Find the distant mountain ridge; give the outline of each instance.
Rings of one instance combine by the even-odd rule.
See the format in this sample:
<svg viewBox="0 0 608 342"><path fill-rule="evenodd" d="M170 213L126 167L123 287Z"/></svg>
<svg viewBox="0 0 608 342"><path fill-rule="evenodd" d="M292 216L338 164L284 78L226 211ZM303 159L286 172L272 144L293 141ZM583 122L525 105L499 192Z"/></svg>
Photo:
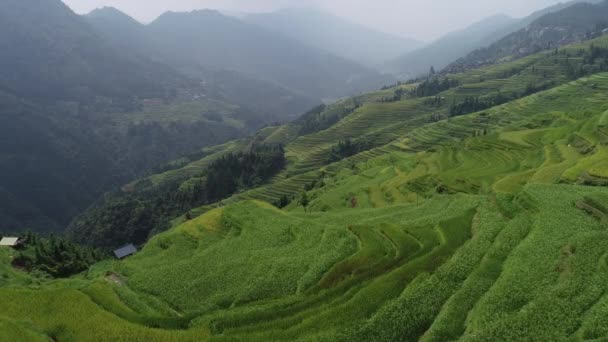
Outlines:
<svg viewBox="0 0 608 342"><path fill-rule="evenodd" d="M558 11L578 3L597 3L604 0L569 0L571 1L561 2L551 6L538 10L523 18L515 20L511 25L508 25L503 28L496 31L486 37L482 47L487 46L512 33L524 28L537 19L547 14Z"/></svg>
<svg viewBox="0 0 608 342"><path fill-rule="evenodd" d="M354 60L362 64L372 67L376 67L387 60L395 58L400 55L421 47L424 43L414 39L401 37L381 32L319 10L298 8L289 8L270 13L256 14L251 14L244 16L244 20L282 33L298 40L308 45L322 49L335 55Z"/></svg>
<svg viewBox="0 0 608 342"><path fill-rule="evenodd" d="M437 69L441 69L446 66L451 62L482 45L486 42L489 34L500 30L513 24L516 20L503 14L499 14L482 20L462 30L449 33L435 41L419 49L415 50L393 60L389 61L383 66L383 70L397 75L402 78L408 78L415 77L427 72L431 66Z"/></svg>
<svg viewBox="0 0 608 342"><path fill-rule="evenodd" d="M142 97L161 97L167 86L187 82L186 78L176 73L168 67L154 62L141 56L135 56L126 51L119 51L105 41L89 26L59 0L33 0L29 1L5 0L0 5L0 21L4 30L0 34L0 47L3 52L0 55L0 87L20 96L42 100L47 99L57 99L70 100L88 98L102 94L110 98L127 98L134 95Z"/></svg>
<svg viewBox="0 0 608 342"><path fill-rule="evenodd" d="M153 38L148 26L142 24L121 11L111 7L105 7L92 11L83 18L108 40L121 49L127 49L164 64L173 63L184 75L204 80L207 93L212 97L223 101L237 104L271 116L280 121L298 114L319 103L320 99L313 98L305 95L299 94L273 82L257 79L254 75L250 75L236 71L222 70L215 70L205 66L180 63L168 59L167 54L163 52L162 43L157 43ZM264 96L273 98L272 103L264 100ZM242 91L245 87L249 91Z"/></svg>
<svg viewBox="0 0 608 342"><path fill-rule="evenodd" d="M549 12L537 18L525 27L503 38L487 47L479 49L456 61L446 68L446 72L454 72L458 70L467 69L494 63L505 58L520 58L540 51L554 48L590 39L602 34L602 30L608 27L608 1L596 1L588 2L582 1L564 6L554 7L555 11Z"/></svg>
<svg viewBox="0 0 608 342"><path fill-rule="evenodd" d="M199 68L226 69L254 75L264 80L277 83L295 92L314 98L336 98L379 87L392 79L349 60L332 55L322 50L307 46L285 35L223 15L217 11L201 10L187 13L167 12L147 26L154 40L158 45L167 60L173 65L179 68Z"/></svg>
<svg viewBox="0 0 608 342"><path fill-rule="evenodd" d="M92 12L85 17L93 26L111 40L124 45L134 46L182 71L186 75L198 78L205 78L219 70L227 70L242 74L248 78L256 78L275 87L281 87L297 96L310 99L334 99L368 90L375 89L395 80L391 77L386 76L350 60L335 56L323 50L306 45L286 35L210 10L200 10L189 12L166 12L148 25L134 24L133 20L113 9L104 9ZM111 24L117 21L122 22L117 25ZM127 31L125 35L119 27Z"/></svg>
<svg viewBox="0 0 608 342"><path fill-rule="evenodd" d="M382 70L396 75L401 78L416 77L426 73L432 65L438 71L478 49L486 47L513 33L526 27L539 18L547 14L558 11L578 3L598 3L602 0L575 0L562 3L559 3L537 11L521 19L510 18L502 13L482 20L462 30L449 33L429 44L385 63Z"/></svg>

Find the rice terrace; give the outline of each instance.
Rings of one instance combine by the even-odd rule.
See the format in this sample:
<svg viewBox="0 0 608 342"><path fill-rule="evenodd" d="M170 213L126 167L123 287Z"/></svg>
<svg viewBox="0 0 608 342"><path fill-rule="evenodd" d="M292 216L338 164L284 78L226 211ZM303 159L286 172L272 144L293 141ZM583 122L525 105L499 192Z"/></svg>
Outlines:
<svg viewBox="0 0 608 342"><path fill-rule="evenodd" d="M214 11L168 12L146 26L110 7L84 15L74 14L80 0L8 0L0 5L0 24L10 29L0 35L0 45L16 49L0 59L0 109L4 138L0 146L0 224L0 341L608 341L608 23L608 1L578 1L556 4L522 19L491 19L391 57L381 41L415 44L411 41L343 22L340 18L310 10L286 9L271 13L234 16ZM364 63L372 57L350 45L348 60L331 34L347 28L387 60L382 71ZM306 74L293 74L299 65L326 76L328 84L311 84ZM463 52L466 44L445 44L446 39L471 41L476 34L487 38ZM29 51L44 51L49 60L38 60L14 62ZM41 76L40 87L25 83L29 73ZM436 63L416 70L419 55ZM215 25L217 37L208 37L204 25ZM436 50L460 57L441 61ZM31 29L18 23L31 18ZM292 55L305 61L285 61ZM244 53L251 61L237 59Z"/></svg>

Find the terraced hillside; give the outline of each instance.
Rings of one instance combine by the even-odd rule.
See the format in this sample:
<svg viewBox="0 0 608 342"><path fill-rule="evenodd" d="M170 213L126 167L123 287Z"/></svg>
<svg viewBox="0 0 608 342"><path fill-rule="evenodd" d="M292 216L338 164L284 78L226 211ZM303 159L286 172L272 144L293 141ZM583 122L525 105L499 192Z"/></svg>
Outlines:
<svg viewBox="0 0 608 342"><path fill-rule="evenodd" d="M448 75L448 79L457 80L459 85L430 97L409 96L408 92L415 88L416 84L404 85L339 101L335 104L324 107L321 111L313 111L291 124L266 128L251 138L241 142L241 146L247 146L251 143L262 144L282 144L286 146L287 155L291 162L284 176L300 175L326 165L332 148L342 140L353 139L370 141L373 147L379 148L408 134L413 130L438 120L450 118L450 106L467 98L477 98L481 100L493 101L498 97L503 97L503 101L517 99L538 91L562 84L581 75L602 71L604 57L587 61L584 56L591 48L602 49L608 47L608 37L601 37L579 45L567 46L555 51L544 52L511 62L469 71L465 73ZM171 172L173 180L183 182L192 176L193 172L202 172L206 164L194 161L182 169L175 167ZM404 95L395 100L395 93L400 88ZM162 173L151 177L153 179L163 178ZM220 154L230 151L216 150Z"/></svg>
<svg viewBox="0 0 608 342"><path fill-rule="evenodd" d="M52 339L60 341L136 340L147 341L500 341L608 340L608 266L606 262L608 239L608 73L600 72L604 57L588 61L584 51L591 51L590 43L449 77L459 80L459 85L425 98L408 93L395 101L396 88L343 101L309 113L301 123L264 129L254 137L203 151L201 156L176 162L173 169L125 187L125 192L138 193L193 177L225 152L251 148L252 142L285 143L290 165L265 185L239 193L220 203L202 207L173 222L174 228L151 238L140 253L124 261L103 261L77 277L61 280L46 280L8 267L12 252L0 251L0 327L9 339ZM331 163L327 158L334 145L347 138L357 139L380 136L367 150ZM518 95L474 112L453 115L455 105L474 95L478 104L500 93ZM306 193L309 204L296 198L281 209L270 204L278 198ZM581 77L571 81L574 65L584 68ZM593 42L595 48L605 43L604 38Z"/></svg>
<svg viewBox="0 0 608 342"><path fill-rule="evenodd" d="M539 113L548 113L547 106L554 106L554 98L559 98L561 105L554 108L578 108L577 96L592 91L600 96L601 91L596 80L601 80L601 75L591 80L581 79L583 85L572 90L578 83L553 89L558 93L544 92L540 94L551 97L532 109L523 110L522 105L537 98L533 96L522 101L518 100L471 115L461 116L450 116L450 105L468 98L493 99L499 96L523 97L530 85L539 89L546 87L550 88L568 81L567 70L571 69L575 63L581 66L583 52L591 47L605 46L608 40L604 37L584 44L565 47L557 52L547 52L531 56L517 61L470 71L465 74L456 74L448 76L459 81L461 85L438 94L435 98L442 98L441 103L429 102L430 98L411 98L389 103L380 101L393 93L394 89L368 95L357 100L362 105L344 119L327 129L296 138L288 137L286 149L292 163L281 179L277 178L275 183L238 195L227 202L243 198L263 200L272 203L282 196L293 196L317 181L322 174L332 174L339 170L393 151L420 152L435 148L436 144L460 140L464 138L490 134L496 130L508 127L510 123L534 115L535 121L520 124L542 126L551 120L563 118L554 113L554 116ZM371 140L377 147L359 154L334 165L326 165L332 148L342 139ZM265 142L277 143L272 135ZM333 108L329 108L323 115L328 115ZM288 131L285 126L276 131ZM601 103L602 98L593 101ZM490 144L486 149L495 148ZM426 174L428 170L420 172Z"/></svg>

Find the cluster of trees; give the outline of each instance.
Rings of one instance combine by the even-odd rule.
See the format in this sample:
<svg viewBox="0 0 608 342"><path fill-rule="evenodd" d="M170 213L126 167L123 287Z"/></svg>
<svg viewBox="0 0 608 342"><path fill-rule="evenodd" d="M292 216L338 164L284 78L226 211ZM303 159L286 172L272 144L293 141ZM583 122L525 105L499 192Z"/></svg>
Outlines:
<svg viewBox="0 0 608 342"><path fill-rule="evenodd" d="M608 71L608 48L601 47L591 44L591 46L587 49L579 51L579 57L582 57L582 63L580 63L576 60L571 61L568 56L565 60L565 70L566 76L570 79L577 79L592 74L600 72Z"/></svg>
<svg viewBox="0 0 608 342"><path fill-rule="evenodd" d="M554 86L554 82L547 82L540 84L528 84L522 92L510 94L499 93L495 95L483 98L472 96L467 96L460 102L453 101L449 108L449 115L453 117L472 113L494 107L506 103L515 99L531 95L550 88Z"/></svg>
<svg viewBox="0 0 608 342"><path fill-rule="evenodd" d="M483 110L501 104L498 102L496 102L492 99L481 99L478 97L466 96L463 101L457 102L454 101L451 105L449 109L450 116L458 116L467 114ZM503 103L507 101L501 102Z"/></svg>
<svg viewBox="0 0 608 342"><path fill-rule="evenodd" d="M304 135L321 130L325 127L329 127L338 121L340 119L338 117L334 117L322 115L327 107L324 103L315 107L303 115L294 122L300 126L299 134Z"/></svg>
<svg viewBox="0 0 608 342"><path fill-rule="evenodd" d="M445 101L445 97L444 97L440 94L438 94L433 97L429 98L424 101L425 105L439 107L443 105Z"/></svg>
<svg viewBox="0 0 608 342"><path fill-rule="evenodd" d="M181 185L171 200L177 205L175 211L177 215L194 207L219 201L241 191L259 186L285 167L286 160L284 156L284 148L280 145L265 145L256 147L247 152L229 153L212 162L201 176L192 179L188 182Z"/></svg>
<svg viewBox="0 0 608 342"><path fill-rule="evenodd" d="M521 97L523 97L527 96L552 88L556 84L552 81L548 82L547 82L540 84L528 84L521 94L520 98Z"/></svg>
<svg viewBox="0 0 608 342"><path fill-rule="evenodd" d="M283 208L290 204L293 201L294 197L292 196L282 195L279 199L272 204L281 209Z"/></svg>
<svg viewBox="0 0 608 342"><path fill-rule="evenodd" d="M304 209L305 213L306 212L311 201L306 191L303 191L301 195L298 202Z"/></svg>
<svg viewBox="0 0 608 342"><path fill-rule="evenodd" d="M400 86L406 84L411 84L416 82L416 80L414 79L412 79L405 82L399 81L395 83L390 85L386 85L380 88L382 89L379 90L386 90Z"/></svg>
<svg viewBox="0 0 608 342"><path fill-rule="evenodd" d="M421 83L412 91L412 95L418 97L425 97L434 96L438 94L451 88L459 86L460 83L456 80L452 80L447 77L441 78L433 76Z"/></svg>
<svg viewBox="0 0 608 342"><path fill-rule="evenodd" d="M355 140L351 139L345 139L347 140L342 140L337 144L332 147L330 155L328 159L328 163L333 163L357 154L370 149L374 146L372 142L364 139Z"/></svg>
<svg viewBox="0 0 608 342"><path fill-rule="evenodd" d="M162 187L154 187L142 192L126 193L121 192L108 195L99 203L75 219L68 229L70 237L79 242L100 247L113 247L126 243L143 244L151 235L168 229L170 220L196 207L217 202L230 196L235 193L260 185L284 168L286 162L282 146L261 145L252 147L247 151L228 154L211 163L202 174L187 181L177 180Z"/></svg>
<svg viewBox="0 0 608 342"><path fill-rule="evenodd" d="M222 157L210 165L207 171L204 189L207 197L207 202L214 202L223 199L236 192L243 189L253 188L263 183L285 167L286 160L285 159L283 146L280 145L276 146L263 146L245 153L231 153Z"/></svg>
<svg viewBox="0 0 608 342"><path fill-rule="evenodd" d="M401 88L397 88L391 97L385 97L380 100L380 102L395 102L399 101L403 99L403 96L407 94L407 92L405 89Z"/></svg>
<svg viewBox="0 0 608 342"><path fill-rule="evenodd" d="M583 59L583 63L586 64L594 64L598 58L600 58L604 59L608 58L608 48L596 46L595 44L591 44L589 48L586 52Z"/></svg>
<svg viewBox="0 0 608 342"><path fill-rule="evenodd" d="M51 234L48 238L44 238L34 233L28 232L25 237L26 247L13 260L13 265L28 271L38 271L55 278L65 278L82 272L88 269L91 265L107 256L107 255L100 251L89 247L78 245L66 239L57 237Z"/></svg>
<svg viewBox="0 0 608 342"><path fill-rule="evenodd" d="M322 171L318 174L318 178L311 181L311 182L304 185L303 190L299 197L294 194L290 195L283 195L276 201L273 204L279 208L284 208L295 200L297 200L297 204L302 206L306 209L310 203L311 200L308 196L307 192L312 190L316 188L322 188L326 185L324 179L326 176L326 172Z"/></svg>
<svg viewBox="0 0 608 342"><path fill-rule="evenodd" d="M333 105L331 108L323 104L314 108L293 122L300 127L299 131L299 135L305 135L310 134L324 130L330 127L341 120L343 118L351 114L362 105L362 104L355 100L351 103L345 103Z"/></svg>

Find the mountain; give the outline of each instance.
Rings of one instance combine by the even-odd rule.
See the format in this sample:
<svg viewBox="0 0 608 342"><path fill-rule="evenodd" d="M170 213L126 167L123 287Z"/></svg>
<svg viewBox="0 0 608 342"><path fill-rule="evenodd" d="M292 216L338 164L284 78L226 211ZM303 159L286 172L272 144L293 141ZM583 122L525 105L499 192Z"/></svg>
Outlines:
<svg viewBox="0 0 608 342"><path fill-rule="evenodd" d="M282 34L209 10L203 10L186 13L167 12L146 27L150 36L164 58L171 65L194 77L205 73L200 69L225 69L251 75L262 80L280 85L291 91L311 98L322 99L333 99L371 89L376 89L385 84L390 83L393 79L346 59L334 56L322 50L307 46Z"/></svg>
<svg viewBox="0 0 608 342"><path fill-rule="evenodd" d="M17 95L38 100L88 100L99 95L115 99L119 98L126 99L132 96L145 97L160 97L165 95L165 88L185 82L185 78L173 72L167 67L148 60L136 57L124 51L118 51L105 41L78 16L69 10L61 1L55 0L46 1L34 0L26 2L11 0L0 3L0 18L5 28L0 34L0 46L4 52L0 57L0 88Z"/></svg>
<svg viewBox="0 0 608 342"><path fill-rule="evenodd" d="M170 67L132 49L112 43L58 0L35 0L29 1L7 0L0 3L0 18L3 29L0 33L0 84L1 132L0 155L0 216L5 231L22 231L29 229L46 232L63 230L74 216L94 202L101 194L142 174L148 169L184 154L198 151L202 147L241 137L277 118L265 113L212 98L200 81L189 78ZM249 97L267 95L256 89ZM229 89L223 92L226 97L234 96Z"/></svg>
<svg viewBox="0 0 608 342"><path fill-rule="evenodd" d="M314 98L294 92L274 82L266 81L252 75L232 70L220 69L214 69L199 65L194 68L181 65L174 65L183 69L185 75L202 79L208 96L218 100L248 108L255 112L268 117L268 121L288 119L307 110L320 102L320 98ZM149 27L138 22L124 13L112 7L105 7L89 12L84 18L96 31L118 48L136 52L141 56L145 56L161 63L170 64L171 60L165 58L162 45L155 42ZM270 97L274 101L266 101Z"/></svg>
<svg viewBox="0 0 608 342"><path fill-rule="evenodd" d="M432 66L438 70L443 68L453 61L482 46L488 42L488 37L491 33L502 30L513 25L516 20L503 14L487 18L472 25L460 31L452 32L421 48L405 54L388 62L383 66L383 70L398 75L402 78L412 78L427 73Z"/></svg>
<svg viewBox="0 0 608 342"><path fill-rule="evenodd" d="M440 38L436 41L428 45L387 62L382 66L381 70L397 75L401 78L407 78L416 77L427 73L431 66L439 70L476 50L489 46L512 33L523 29L539 18L547 14L559 11L579 3L597 3L604 0L575 0L553 5L535 12L521 19L514 19L502 14L487 18L462 30L450 33Z"/></svg>
<svg viewBox="0 0 608 342"><path fill-rule="evenodd" d="M260 129L255 135L209 148L171 163L164 170L122 187L119 194L108 194L74 225L73 237L91 244L118 247L123 242L141 242L137 253L121 260L53 237L42 239L31 236L21 251L0 247L0 330L8 341L120 340L133 341L533 341L607 340L608 273L606 247L608 239L608 35L593 40L455 74L434 74L416 84L403 84L316 107L291 123ZM102 259L87 270L81 265Z"/></svg>
<svg viewBox="0 0 608 342"><path fill-rule="evenodd" d="M284 119L294 117L324 100L330 100L372 89L394 82L394 78L383 75L349 60L334 56L318 48L310 47L282 34L209 10L195 11L187 13L166 13L148 25L142 25L123 13L113 8L103 8L92 12L84 18L108 40L121 47L131 49L154 60L170 65L189 77L202 79L209 93L219 96L222 101L230 102Z"/></svg>
<svg viewBox="0 0 608 342"><path fill-rule="evenodd" d="M4 52L0 56L0 100L2 111L2 137L0 164L0 186L3 205L2 216L6 229L22 229L26 227L43 230L57 229L90 203L113 182L127 179L98 145L98 135L90 125L95 119L90 108L106 104L110 111L117 108L132 109L134 97L163 97L166 88L186 80L168 69L146 60L138 60L129 55L118 53L60 1L27 1L7 0L0 3L0 19L4 28L0 34L0 45ZM85 126L81 117L90 124Z"/></svg>
<svg viewBox="0 0 608 342"><path fill-rule="evenodd" d="M0 133L2 137L0 145L0 218L6 231L19 230L30 228L38 230L57 231L87 206L81 203L91 203L114 182L127 179L123 177L115 178L120 171L109 157L101 152L97 145L97 136L92 134L90 129L71 129L66 127L78 126L73 113L66 112L66 108L45 109L19 99L9 94L0 92L0 100L1 116Z"/></svg>
<svg viewBox="0 0 608 342"><path fill-rule="evenodd" d="M91 27L108 41L118 48L135 52L141 55L145 55L155 60L160 60L159 55L154 46L151 42L146 32L146 27L142 24L128 15L113 7L103 7L94 10L82 17Z"/></svg>
<svg viewBox="0 0 608 342"><path fill-rule="evenodd" d="M608 22L605 18L608 14L608 0L596 3L581 2L544 15L536 19L524 28L505 37L489 46L475 51L453 63L448 69L468 68L493 63L504 58L520 58L543 50L552 49L564 45L586 40L603 34L602 30L608 27Z"/></svg>
<svg viewBox="0 0 608 342"><path fill-rule="evenodd" d="M400 37L380 32L321 11L310 9L303 9L289 8L270 13L247 15L244 20L284 34L294 38L309 46L313 46L344 58L351 59L361 64L371 67L375 67L386 61L397 57L410 51L422 46L422 42L412 39Z"/></svg>
<svg viewBox="0 0 608 342"><path fill-rule="evenodd" d="M523 18L514 20L512 24L504 27L492 33L484 39L485 41L481 47L485 47L494 43L510 34L523 29L539 18L547 14L559 11L578 3L598 3L604 0L570 0L572 1L561 2L557 4L538 10Z"/></svg>

